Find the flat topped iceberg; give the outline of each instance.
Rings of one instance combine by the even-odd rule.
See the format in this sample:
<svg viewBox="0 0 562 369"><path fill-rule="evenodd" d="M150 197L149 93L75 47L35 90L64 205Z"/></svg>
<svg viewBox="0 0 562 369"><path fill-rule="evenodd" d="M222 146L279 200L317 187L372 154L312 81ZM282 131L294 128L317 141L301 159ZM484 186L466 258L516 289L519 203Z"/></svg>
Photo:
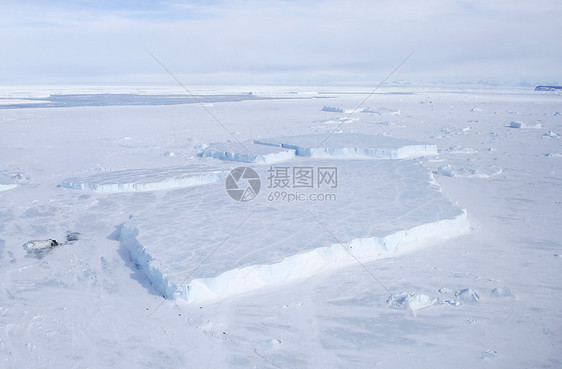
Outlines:
<svg viewBox="0 0 562 369"><path fill-rule="evenodd" d="M212 143L202 151L201 156L204 157L210 157L219 159L249 163L275 163L288 160L295 156L295 149L285 148L279 146L261 145L250 141L246 141L241 144L236 142L226 142Z"/></svg>
<svg viewBox="0 0 562 369"><path fill-rule="evenodd" d="M348 133L337 133L329 136L320 134L313 134L298 136L281 137L266 139L254 140L257 144L277 146L294 149L299 156L325 157L354 158L397 159L413 158L417 157L426 156L437 155L437 149L435 145L421 144L413 141L384 136L371 135Z"/></svg>
<svg viewBox="0 0 562 369"><path fill-rule="evenodd" d="M87 189L98 192L128 192L149 191L171 189L196 186L215 182L225 177L227 174L224 169L215 168L199 165L189 165L187 166L150 169L139 169L123 170L101 173L87 177L66 179L61 183L61 187L69 188L79 190Z"/></svg>
<svg viewBox="0 0 562 369"><path fill-rule="evenodd" d="M121 227L120 242L129 252L132 259L149 278L152 285L163 295L192 302L219 298L312 275L329 267L356 263L348 252L363 261L392 256L467 232L468 226L466 214L443 197L430 172L413 160L321 160L302 159L275 165L253 167L261 179L257 197L247 202L235 201L229 197L222 181L208 185L171 191L164 197L152 197L144 205L144 212L136 216ZM302 179L303 170L310 174L311 188Z"/></svg>

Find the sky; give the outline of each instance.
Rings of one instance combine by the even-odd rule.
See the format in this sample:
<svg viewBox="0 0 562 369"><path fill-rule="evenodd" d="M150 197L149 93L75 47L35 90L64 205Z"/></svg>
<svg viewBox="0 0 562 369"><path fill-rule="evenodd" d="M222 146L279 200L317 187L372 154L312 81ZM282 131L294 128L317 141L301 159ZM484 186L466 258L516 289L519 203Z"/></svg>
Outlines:
<svg viewBox="0 0 562 369"><path fill-rule="evenodd" d="M0 84L170 84L171 78L146 50L151 52L184 84L287 83L308 84L353 83L371 84L382 80L412 52L412 56L391 76L390 81L432 82L468 82L487 81L493 83L562 83L562 0L480 0L470 1L448 0L355 0L341 1L319 0L300 1L292 0L211 0L207 1L153 0L8 1L0 0L0 42L2 53L0 60Z"/></svg>

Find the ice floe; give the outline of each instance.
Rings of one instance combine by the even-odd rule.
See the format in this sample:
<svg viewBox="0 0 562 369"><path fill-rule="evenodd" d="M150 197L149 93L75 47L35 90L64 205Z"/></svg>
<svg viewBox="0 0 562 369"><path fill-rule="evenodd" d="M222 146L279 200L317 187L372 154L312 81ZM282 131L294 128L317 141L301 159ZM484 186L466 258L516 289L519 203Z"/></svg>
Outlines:
<svg viewBox="0 0 562 369"><path fill-rule="evenodd" d="M161 190L197 186L215 182L225 177L227 174L225 170L199 165L188 165L190 166L173 167L153 169L140 169L122 170L110 172L105 172L82 178L72 178L64 180L59 186L77 190L83 190L88 189L97 192L128 192Z"/></svg>
<svg viewBox="0 0 562 369"><path fill-rule="evenodd" d="M340 133L328 136L324 135L315 134L254 140L255 143L260 144L278 146L294 149L297 156L318 157L354 158L395 159L402 159L419 157L437 155L437 149L435 145L421 144L413 141L382 136L348 133Z"/></svg>
<svg viewBox="0 0 562 369"><path fill-rule="evenodd" d="M238 294L264 287L297 280L333 267L356 264L356 259L366 262L397 255L469 232L469 225L466 213L446 200L426 169L412 160L351 160L331 160L328 165L338 168L337 200L333 202L310 202L283 204L268 201L267 192L279 190L264 188L252 203L252 210L228 198L222 182L191 189L171 192L159 202L145 204L150 217L136 216L121 227L119 241L129 252L132 259L147 276L154 287L164 295L190 302L201 302ZM310 159L305 161L283 163L283 167L304 165L312 167L325 166L327 161ZM220 243L224 243L215 256L196 269L197 265ZM256 170L265 182L269 168L257 165ZM330 228L337 240L321 226L319 222ZM224 200L216 202L219 193L224 193ZM342 218L354 219L349 222L342 222ZM191 274L191 278L183 284L185 277Z"/></svg>
<svg viewBox="0 0 562 369"><path fill-rule="evenodd" d="M242 143L235 143L231 142L223 143L210 143L201 153L201 157L210 157L222 160L235 161L249 163L262 163L269 164L289 160L295 156L295 150L291 148L287 148L279 146L265 145L247 141Z"/></svg>

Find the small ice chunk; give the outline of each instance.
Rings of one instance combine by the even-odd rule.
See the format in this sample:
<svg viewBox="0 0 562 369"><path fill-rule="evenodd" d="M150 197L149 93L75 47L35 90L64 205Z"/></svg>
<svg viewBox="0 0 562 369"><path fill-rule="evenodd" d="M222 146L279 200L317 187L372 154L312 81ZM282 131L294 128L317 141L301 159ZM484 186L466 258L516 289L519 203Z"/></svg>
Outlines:
<svg viewBox="0 0 562 369"><path fill-rule="evenodd" d="M559 134L555 133L552 130L547 133L543 134L542 138L559 138Z"/></svg>
<svg viewBox="0 0 562 369"><path fill-rule="evenodd" d="M281 344L281 341L277 339L272 339L268 340L262 341L257 344L255 348L258 351L264 351L272 349Z"/></svg>
<svg viewBox="0 0 562 369"><path fill-rule="evenodd" d="M455 294L459 300L463 302L472 303L477 302L480 298L478 294L475 290L469 288L465 288L456 292Z"/></svg>
<svg viewBox="0 0 562 369"><path fill-rule="evenodd" d="M497 356L497 352L494 350L488 350L482 353L482 359L486 359L495 358Z"/></svg>
<svg viewBox="0 0 562 369"><path fill-rule="evenodd" d="M538 123L528 125L520 121L512 121L508 126L508 127L513 128L528 128L538 129L542 128L542 124Z"/></svg>
<svg viewBox="0 0 562 369"><path fill-rule="evenodd" d="M29 256L38 258L42 258L55 247L59 245L58 241L51 239L45 240L35 240L26 242L23 247L27 252Z"/></svg>
<svg viewBox="0 0 562 369"><path fill-rule="evenodd" d="M405 308L410 311L415 315L416 311L433 305L437 303L439 299L424 294L408 293L403 292L403 293L396 294L389 297L386 301L389 306L395 308Z"/></svg>
<svg viewBox="0 0 562 369"><path fill-rule="evenodd" d="M492 291L492 294L497 297L508 298L515 298L515 296L513 292L508 288L500 287L496 288L495 287Z"/></svg>
<svg viewBox="0 0 562 369"><path fill-rule="evenodd" d="M462 304L460 302L453 299L447 299L443 301L443 304L448 304L452 306L458 306Z"/></svg>
<svg viewBox="0 0 562 369"><path fill-rule="evenodd" d="M322 111L333 112L342 113L346 111L342 108L333 106L326 105L321 109Z"/></svg>

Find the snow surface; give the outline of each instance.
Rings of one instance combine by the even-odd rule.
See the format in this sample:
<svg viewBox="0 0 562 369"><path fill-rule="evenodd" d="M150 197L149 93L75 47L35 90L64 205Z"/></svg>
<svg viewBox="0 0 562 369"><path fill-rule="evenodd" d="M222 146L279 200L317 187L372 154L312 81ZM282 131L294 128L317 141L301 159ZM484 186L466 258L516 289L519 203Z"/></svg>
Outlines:
<svg viewBox="0 0 562 369"><path fill-rule="evenodd" d="M419 367L442 368L529 368L562 366L561 221L562 209L560 139L542 136L546 132L561 132L560 95L535 93L525 89L493 89L475 87L383 87L366 104L400 109L401 115L386 115L384 126L376 114L361 114L361 119L341 126L341 132L395 138L438 146L438 155L395 160L295 157L278 165L336 163L342 171L337 189L321 189L339 196L334 203L266 202L269 191L263 171L261 194L249 203L237 203L228 197L221 181L193 187L115 193L68 189L59 185L69 178L80 178L79 183L100 183L121 170L130 184L145 170L166 181L180 174L165 175L169 169L199 165L227 172L239 163L197 157L204 144L233 140L198 104L0 109L0 174L16 187L0 193L0 367L5 368L276 368L372 368ZM437 219L455 221L461 213L465 208L472 232L453 238L428 240L385 254L379 244L380 258L343 261L312 274L215 299L192 303L162 298L159 286L152 285L143 265L135 265L123 241L129 230L150 255L159 247L178 259L150 260L155 268L202 263L195 280L231 273L241 282L243 267L280 264L285 258L331 247L335 237L348 246L356 239L383 238L429 224L445 231ZM194 93L219 96L209 108L241 142L265 138L330 134L334 125L313 123L328 118L323 105L355 107L373 88L345 87L219 87L193 88ZM54 94L95 94L102 93L178 95L182 89L165 87L49 87L17 86L2 89L11 99L44 98ZM32 240L64 240L69 233L81 235L50 250L41 258L30 257L23 245ZM446 164L456 169L502 169L485 178L430 174ZM245 92L282 99L221 100L220 96ZM515 116L524 123L541 125L543 129L514 129L506 126ZM192 240L221 240L190 249ZM468 156L447 149L456 147L475 150ZM185 285L192 285L193 277L177 273ZM311 218L311 214L324 224L331 234ZM268 172L270 164L253 166ZM358 240L349 251L363 246Z"/></svg>

